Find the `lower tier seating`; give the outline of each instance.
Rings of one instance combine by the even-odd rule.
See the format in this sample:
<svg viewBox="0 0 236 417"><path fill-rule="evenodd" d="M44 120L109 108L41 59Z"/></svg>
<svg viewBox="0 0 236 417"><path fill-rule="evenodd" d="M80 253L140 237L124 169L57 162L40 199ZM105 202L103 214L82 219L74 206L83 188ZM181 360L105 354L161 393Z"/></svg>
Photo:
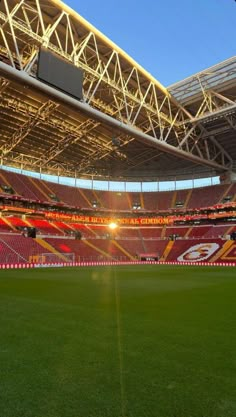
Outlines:
<svg viewBox="0 0 236 417"><path fill-rule="evenodd" d="M27 238L20 234L7 232L5 233L0 233L0 263L13 263L38 262L42 263L57 262L85 261L90 262L94 261L113 260L121 261L134 260L140 257L140 254L158 254L159 260L186 262L236 262L236 242L233 240L229 240L218 238L179 239L172 241L165 239L134 239L104 238L96 237L92 239L76 239L73 237L63 237Z"/></svg>

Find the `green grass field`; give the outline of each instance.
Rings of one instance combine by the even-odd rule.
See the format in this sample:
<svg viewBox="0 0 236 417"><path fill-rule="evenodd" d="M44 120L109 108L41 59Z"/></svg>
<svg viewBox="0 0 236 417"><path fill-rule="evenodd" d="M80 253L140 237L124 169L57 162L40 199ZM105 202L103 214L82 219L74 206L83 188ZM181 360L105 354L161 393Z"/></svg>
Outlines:
<svg viewBox="0 0 236 417"><path fill-rule="evenodd" d="M0 271L0 417L236 417L236 277L235 268L205 267L183 267L144 265L89 268L14 270Z"/></svg>

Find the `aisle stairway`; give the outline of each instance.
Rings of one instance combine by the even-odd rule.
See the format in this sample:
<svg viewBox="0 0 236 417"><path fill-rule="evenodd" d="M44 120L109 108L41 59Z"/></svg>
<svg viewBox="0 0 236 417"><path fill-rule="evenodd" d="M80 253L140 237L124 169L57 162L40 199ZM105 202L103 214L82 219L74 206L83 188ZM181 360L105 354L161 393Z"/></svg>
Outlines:
<svg viewBox="0 0 236 417"><path fill-rule="evenodd" d="M65 262L69 261L68 260L63 254L58 252L55 248L43 239L39 238L36 238L35 241L44 248L49 253L55 254L59 259Z"/></svg>
<svg viewBox="0 0 236 417"><path fill-rule="evenodd" d="M166 247L160 260L161 261L165 261L169 254L174 244L174 241L169 241Z"/></svg>

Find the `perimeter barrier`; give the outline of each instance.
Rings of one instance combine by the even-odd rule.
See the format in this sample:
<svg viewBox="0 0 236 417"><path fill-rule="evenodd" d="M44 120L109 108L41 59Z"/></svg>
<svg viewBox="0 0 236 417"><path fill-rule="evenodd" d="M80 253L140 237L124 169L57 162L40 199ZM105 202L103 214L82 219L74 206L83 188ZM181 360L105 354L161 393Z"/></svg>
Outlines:
<svg viewBox="0 0 236 417"><path fill-rule="evenodd" d="M213 263L205 262L178 262L174 261L170 262L160 261L103 261L97 262L81 262L59 263L61 262L53 263L46 263L42 264L38 263L10 263L0 264L0 269L21 269L44 268L50 268L73 267L88 267L106 266L127 265L164 265L187 266L206 266L211 267L215 266L234 267L236 266L236 262L217 262Z"/></svg>

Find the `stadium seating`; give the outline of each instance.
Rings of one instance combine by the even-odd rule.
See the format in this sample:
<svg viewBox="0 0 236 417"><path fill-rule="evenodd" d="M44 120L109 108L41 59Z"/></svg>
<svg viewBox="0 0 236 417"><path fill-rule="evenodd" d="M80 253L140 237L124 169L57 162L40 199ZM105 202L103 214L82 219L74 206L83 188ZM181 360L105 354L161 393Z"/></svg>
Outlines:
<svg viewBox="0 0 236 417"><path fill-rule="evenodd" d="M13 216L9 216L6 218L11 225L17 229L18 228L20 228L28 226L28 225L22 218Z"/></svg>
<svg viewBox="0 0 236 417"><path fill-rule="evenodd" d="M166 261L193 262L193 261L198 262L202 261L209 262L222 262L229 263L236 260L236 246L235 242L230 240L214 239L208 238L210 239L200 239L196 241L195 239L183 240L177 240L173 242L173 246L166 259Z"/></svg>
<svg viewBox="0 0 236 417"><path fill-rule="evenodd" d="M148 239L150 240L144 240L145 249L144 253L157 253L159 258L160 259L163 254L164 251L167 244L167 241L165 240L154 240Z"/></svg>
<svg viewBox="0 0 236 417"><path fill-rule="evenodd" d="M11 224L7 224L1 217L0 220L0 233L9 232L13 233L11 232L13 232L13 228L9 225Z"/></svg>
<svg viewBox="0 0 236 417"><path fill-rule="evenodd" d="M191 188L190 190L178 190L176 193L175 200L174 198L173 204L173 208L179 209L184 208L188 206L188 202L191 196L192 192Z"/></svg>
<svg viewBox="0 0 236 417"><path fill-rule="evenodd" d="M211 228L204 234L204 238L219 238L224 237L227 233L228 229L229 231L230 226L228 224L226 225L215 225L211 226Z"/></svg>
<svg viewBox="0 0 236 417"><path fill-rule="evenodd" d="M139 228L127 228L129 227L124 228L120 227L116 232L116 236L120 239L124 238L127 239L140 239Z"/></svg>
<svg viewBox="0 0 236 417"><path fill-rule="evenodd" d="M218 246L219 254L219 259L236 259L233 243L226 240L235 229L235 224L231 222L216 224L197 224L173 226L144 226L138 227L125 225L113 230L109 229L107 225L93 224L80 224L76 222L67 223L66 221L50 220L13 214L0 218L0 263L9 259L13 261L36 259L40 255L48 251L53 254L55 259L64 259L62 254L74 254L75 259L91 260L114 259L136 259L140 253L153 253L158 252L159 256L168 261L175 261L191 246L206 243L210 245L215 242ZM195 189L163 192L137 192L133 193L86 190L48 182L7 171L0 170L0 182L14 192L17 199L21 196L29 200L45 204L45 210L48 211L48 204L55 203L85 209L85 213L99 212L99 216L111 216L110 212L122 217L129 213L133 216L138 216L139 210L146 210L147 216L152 212L169 212L211 206L215 204L221 204L227 200L236 201L236 185L224 184ZM25 227L34 227L37 231L38 240L22 237L20 230ZM2 187L2 198L6 199L4 187ZM171 237L177 240L171 241Z"/></svg>
<svg viewBox="0 0 236 417"><path fill-rule="evenodd" d="M140 203L141 208L150 211L167 211L171 209L186 208L195 208L211 206L218 203L222 203L224 197L231 196L234 201L236 200L236 184L231 185L223 184L185 190L171 191L132 193L108 191L89 190L53 183L3 170L0 170L0 181L6 185L10 185L16 194L31 200L53 202L57 201L72 206L86 208L101 208L109 210L122 211L128 211L132 210L134 204ZM97 205L97 207L92 206Z"/></svg>
<svg viewBox="0 0 236 417"><path fill-rule="evenodd" d="M6 177L8 182L12 187L16 194L20 195L20 196L30 200L39 200L38 195L35 189L31 183L28 177L23 175L17 174L10 172L5 172L4 170L4 177Z"/></svg>
<svg viewBox="0 0 236 417"><path fill-rule="evenodd" d="M48 222L47 220L39 219L29 219L28 221L28 225L36 228L37 232L37 234L41 234L62 235L64 234L63 231L58 228L55 227L53 222Z"/></svg>
<svg viewBox="0 0 236 417"><path fill-rule="evenodd" d="M46 252L45 248L38 244L37 241L31 238L24 237L22 234L16 234L12 235L8 234L0 234L0 263L15 263L32 261L36 262L39 258L38 256L43 254Z"/></svg>
<svg viewBox="0 0 236 417"><path fill-rule="evenodd" d="M165 235L168 237L172 235L178 235L180 237L184 237L189 229L189 227L187 226L180 226L176 227L166 227L166 230Z"/></svg>
<svg viewBox="0 0 236 417"><path fill-rule="evenodd" d="M224 244L230 244L235 242L219 238L228 231L236 230L235 225L229 227L224 225L216 226L201 226L191 229L191 235L186 239L181 237L173 242L169 251L165 252L165 250L169 244L168 238L162 239L156 235L159 228L154 228L137 230L133 229L123 228L122 232L122 236L118 235L109 237L104 234L94 234L91 230L84 225L81 240L69 235L53 235L53 228L47 228L44 222L42 223L31 221L32 224L40 226L48 237L43 237L44 241L49 243L52 247L40 246L37 240L27 238L18 233L9 229L3 224L0 230L0 262L17 262L31 259L37 259L37 256L47 252L55 254L57 252L75 254L68 259L91 261L95 261L107 259L127 260L137 258L140 253L157 253L161 258L164 252L168 254L165 260L170 261L177 261L179 256L192 246L202 244L207 244L217 243L220 251ZM225 262L229 262L236 258L236 253L232 252L232 255ZM228 251L228 246L225 251L220 259L227 255ZM178 233L178 228L168 229ZM100 230L106 231L105 226ZM57 254L53 257L57 260ZM88 236L85 235L88 229Z"/></svg>
<svg viewBox="0 0 236 417"><path fill-rule="evenodd" d="M157 193L153 192L145 192L147 193L143 193L144 208L147 210L152 211L156 211L158 208L157 197Z"/></svg>
<svg viewBox="0 0 236 417"><path fill-rule="evenodd" d="M73 227L69 224L65 223L61 221L54 221L52 222L55 227L60 230L61 230L62 233L67 234L71 234L71 231L73 234L74 230Z"/></svg>
<svg viewBox="0 0 236 417"><path fill-rule="evenodd" d="M77 188L54 183L53 184L49 183L47 185L49 186L52 191L51 198L55 198L59 202L64 203L70 206L80 207L87 208L92 207L92 205L88 199L87 200L83 192L83 191Z"/></svg>
<svg viewBox="0 0 236 417"><path fill-rule="evenodd" d="M69 253L75 253L75 261L87 261L89 262L101 260L116 259L121 259L122 255L124 258L124 254L115 246L111 240L105 239L84 240L64 239L47 238L46 241L56 248L58 252Z"/></svg>
<svg viewBox="0 0 236 417"><path fill-rule="evenodd" d="M137 210L144 209L143 193L142 193L133 192L129 194L131 203L132 209Z"/></svg>
<svg viewBox="0 0 236 417"><path fill-rule="evenodd" d="M109 195L107 199L108 205L107 209L108 208L112 210L119 211L130 211L132 208L132 204L129 195L129 193L119 192L107 192Z"/></svg>
<svg viewBox="0 0 236 417"><path fill-rule="evenodd" d="M142 235L143 239L150 239L157 238L161 238L161 236L163 228L161 227L148 227L146 228L142 227L141 226L140 231Z"/></svg>
<svg viewBox="0 0 236 417"><path fill-rule="evenodd" d="M210 225L206 225L202 226L195 226L193 227L188 235L188 238L197 238L204 237L206 233L207 233L211 230L212 226Z"/></svg>
<svg viewBox="0 0 236 417"><path fill-rule="evenodd" d="M197 188L192 190L192 193L187 207L190 208L195 208L212 206L212 205L223 202L222 201L222 196L224 195L225 191L228 187L228 185L216 185L212 186L208 186L203 188Z"/></svg>

